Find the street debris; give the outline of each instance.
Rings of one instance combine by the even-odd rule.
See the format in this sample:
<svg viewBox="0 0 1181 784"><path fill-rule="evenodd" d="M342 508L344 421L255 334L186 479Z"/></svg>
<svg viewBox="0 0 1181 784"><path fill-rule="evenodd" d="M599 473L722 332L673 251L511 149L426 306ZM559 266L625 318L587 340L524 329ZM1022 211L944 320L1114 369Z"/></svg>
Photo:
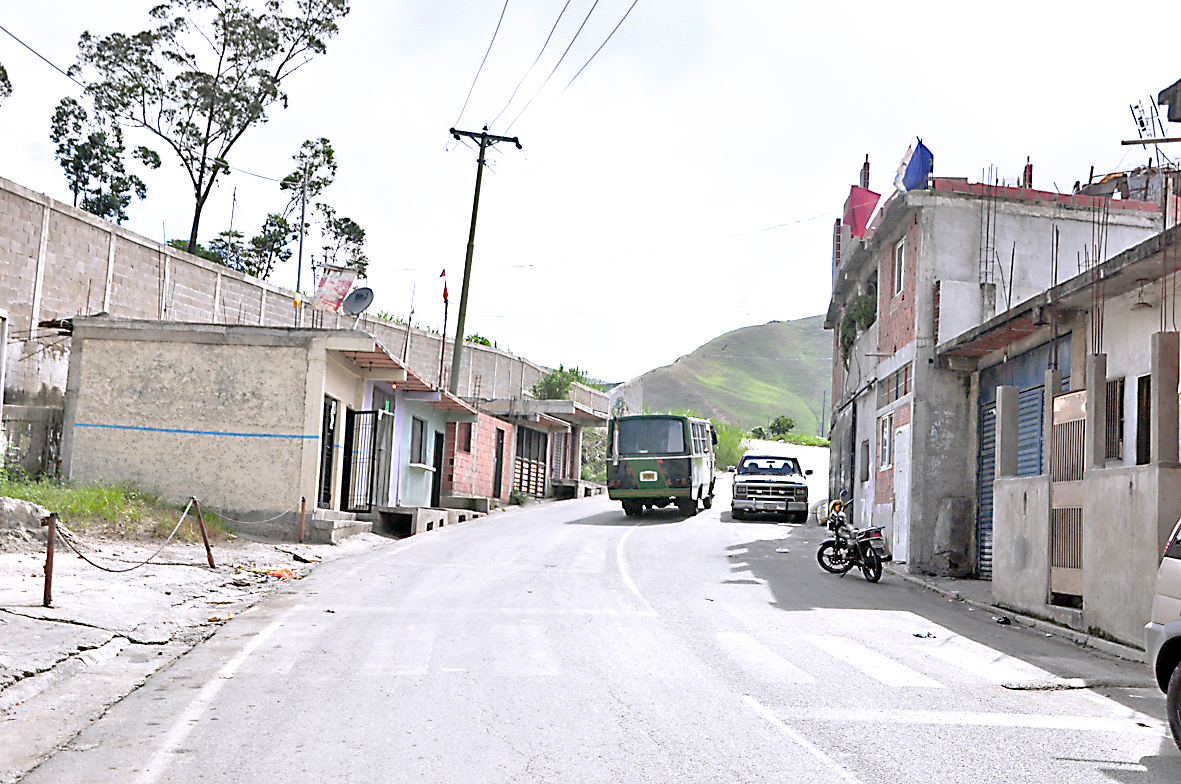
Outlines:
<svg viewBox="0 0 1181 784"><path fill-rule="evenodd" d="M780 548L776 549L777 554L778 553L788 553L792 552L789 549L785 548Z"/></svg>
<svg viewBox="0 0 1181 784"><path fill-rule="evenodd" d="M1011 625L1011 621L1008 617L1004 616L999 616L992 619L999 625Z"/></svg>
<svg viewBox="0 0 1181 784"><path fill-rule="evenodd" d="M932 633L928 631L929 632L921 632L923 633L917 632L912 635L918 638L934 638L937 636Z"/></svg>

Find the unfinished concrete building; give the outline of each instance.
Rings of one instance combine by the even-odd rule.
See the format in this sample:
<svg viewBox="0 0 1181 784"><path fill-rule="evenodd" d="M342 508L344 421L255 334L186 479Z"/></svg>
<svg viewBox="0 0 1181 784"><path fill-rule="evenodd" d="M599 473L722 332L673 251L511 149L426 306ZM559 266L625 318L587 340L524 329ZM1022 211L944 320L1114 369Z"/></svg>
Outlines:
<svg viewBox="0 0 1181 784"><path fill-rule="evenodd" d="M896 559L915 571L990 576L992 569L992 478L981 473L982 451L987 451L992 394L936 364L935 347L1052 286L1054 246L1063 268L1109 258L1161 230L1159 203L1034 190L1028 168L1021 187L980 184L957 178L929 178L922 186L887 198L860 239L838 220L834 235L833 288L824 326L835 333L832 391L830 494L850 497L856 525L884 525ZM1042 374L1034 374L1020 384L1029 417L1040 422ZM1070 383L1071 350L1065 350L1063 383ZM1041 473L1039 457L1020 470Z"/></svg>

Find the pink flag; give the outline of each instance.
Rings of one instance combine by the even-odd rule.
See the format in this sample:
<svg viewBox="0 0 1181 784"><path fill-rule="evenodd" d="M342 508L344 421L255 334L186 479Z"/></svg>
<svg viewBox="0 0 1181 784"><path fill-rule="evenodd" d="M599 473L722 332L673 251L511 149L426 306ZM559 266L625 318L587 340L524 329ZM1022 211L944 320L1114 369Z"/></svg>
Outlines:
<svg viewBox="0 0 1181 784"><path fill-rule="evenodd" d="M845 205L843 222L850 227L851 235L859 238L864 236L870 218L880 198L880 195L860 186L851 186L851 190Z"/></svg>

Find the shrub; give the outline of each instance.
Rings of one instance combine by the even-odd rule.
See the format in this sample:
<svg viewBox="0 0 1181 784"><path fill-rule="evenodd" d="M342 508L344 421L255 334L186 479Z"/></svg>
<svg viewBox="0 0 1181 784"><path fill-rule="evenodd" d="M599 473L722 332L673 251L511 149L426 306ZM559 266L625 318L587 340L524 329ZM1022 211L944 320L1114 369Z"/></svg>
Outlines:
<svg viewBox="0 0 1181 784"><path fill-rule="evenodd" d="M523 506L529 502L530 498L524 491L518 489L514 489L509 493L508 500L509 504Z"/></svg>

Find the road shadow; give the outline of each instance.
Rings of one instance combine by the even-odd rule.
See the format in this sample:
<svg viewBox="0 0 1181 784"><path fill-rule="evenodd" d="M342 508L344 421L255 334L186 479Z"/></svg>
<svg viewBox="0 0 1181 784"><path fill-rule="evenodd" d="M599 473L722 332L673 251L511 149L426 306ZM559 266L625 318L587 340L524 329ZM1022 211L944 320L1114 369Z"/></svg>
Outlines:
<svg viewBox="0 0 1181 784"><path fill-rule="evenodd" d="M909 612L971 640L1033 664L1060 678L1101 677L1134 683L1145 680L1146 671L1143 664L1121 660L1093 650L1084 660L1072 654L1075 644L1014 623L1005 625L994 622L997 614L971 606L961 600L939 594L886 571L877 585L866 581L857 567L842 576L823 572L816 559L817 546L830 534L825 528L807 526L794 528L788 538L750 541L725 548L731 562L730 577L722 583L742 583L751 579L765 584L772 594L771 606L788 612L804 612L815 609L887 610ZM1161 766L1151 756L1141 763L1149 772L1125 766L1103 772L1116 781L1137 782L1180 781L1181 761L1173 754L1171 740L1161 753L1165 770L1172 770L1169 778L1157 779ZM1105 697L1134 710L1146 712L1146 698L1160 699L1157 689L1099 689ZM924 624L916 623L915 634L926 630Z"/></svg>
<svg viewBox="0 0 1181 784"><path fill-rule="evenodd" d="M626 527L671 524L683 522L689 518L674 507L670 506L664 509L648 510L638 517L627 517L620 506L588 517L568 521L565 525L585 525Z"/></svg>

